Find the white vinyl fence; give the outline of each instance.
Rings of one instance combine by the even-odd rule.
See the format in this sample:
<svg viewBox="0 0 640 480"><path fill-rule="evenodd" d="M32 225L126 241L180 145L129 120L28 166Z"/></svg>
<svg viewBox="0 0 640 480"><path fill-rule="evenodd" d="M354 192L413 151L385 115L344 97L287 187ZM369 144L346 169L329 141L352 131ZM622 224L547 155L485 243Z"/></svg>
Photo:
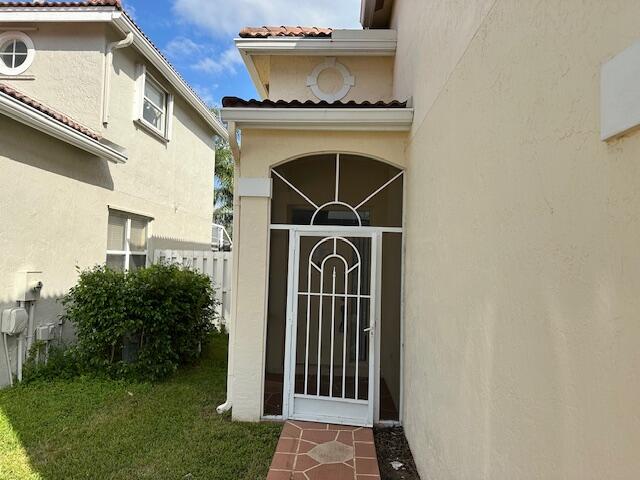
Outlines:
<svg viewBox="0 0 640 480"><path fill-rule="evenodd" d="M172 250L156 249L153 253L153 263L176 263L205 274L210 278L215 289L217 299L219 303L219 311L221 323L225 326L230 318L232 274L232 252L215 251L183 250Z"/></svg>

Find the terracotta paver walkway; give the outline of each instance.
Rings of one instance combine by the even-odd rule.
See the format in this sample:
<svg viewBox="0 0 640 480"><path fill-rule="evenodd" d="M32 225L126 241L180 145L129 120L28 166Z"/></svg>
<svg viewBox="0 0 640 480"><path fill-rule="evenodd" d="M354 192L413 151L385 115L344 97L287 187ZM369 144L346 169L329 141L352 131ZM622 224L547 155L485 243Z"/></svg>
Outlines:
<svg viewBox="0 0 640 480"><path fill-rule="evenodd" d="M295 421L289 421L285 424L274 454L267 480L379 480L380 478L372 429L366 428Z"/></svg>

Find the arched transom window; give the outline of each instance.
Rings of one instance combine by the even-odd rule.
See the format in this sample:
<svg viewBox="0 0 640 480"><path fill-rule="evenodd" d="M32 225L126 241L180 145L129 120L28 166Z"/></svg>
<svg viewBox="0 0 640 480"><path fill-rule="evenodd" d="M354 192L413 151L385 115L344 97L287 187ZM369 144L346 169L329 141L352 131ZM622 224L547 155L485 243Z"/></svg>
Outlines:
<svg viewBox="0 0 640 480"><path fill-rule="evenodd" d="M297 159L272 169L273 187L271 218L272 224L357 226L402 227L403 179L403 171L391 165L363 156L348 154L318 154Z"/></svg>

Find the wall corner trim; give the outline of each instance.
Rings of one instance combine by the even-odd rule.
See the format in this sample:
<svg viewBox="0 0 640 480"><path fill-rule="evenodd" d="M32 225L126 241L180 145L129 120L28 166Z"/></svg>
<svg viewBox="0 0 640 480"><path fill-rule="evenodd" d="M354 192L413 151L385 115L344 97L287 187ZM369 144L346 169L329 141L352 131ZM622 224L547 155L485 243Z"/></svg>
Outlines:
<svg viewBox="0 0 640 480"><path fill-rule="evenodd" d="M271 198L272 190L272 178L262 178L240 177L238 180L237 188L238 192L237 192L240 197L262 197Z"/></svg>

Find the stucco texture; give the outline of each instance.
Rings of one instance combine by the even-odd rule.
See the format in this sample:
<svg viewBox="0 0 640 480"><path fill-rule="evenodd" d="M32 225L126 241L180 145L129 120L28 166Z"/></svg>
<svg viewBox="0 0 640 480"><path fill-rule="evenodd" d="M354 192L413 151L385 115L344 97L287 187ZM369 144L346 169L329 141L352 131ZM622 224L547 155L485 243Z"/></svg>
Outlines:
<svg viewBox="0 0 640 480"><path fill-rule="evenodd" d="M42 299L36 303L36 324L56 323L62 308L57 301L75 282L77 277L76 267L85 268L106 261L108 206L152 217L149 229L149 248L209 248L211 243L211 222L213 205L214 133L185 102L175 96L172 141L164 142L132 122L135 91L134 75L136 63L145 61L132 47L115 51L110 106L111 115L108 127L101 124L101 103L104 53L90 62L84 60L98 55L94 41L84 44L76 40L72 49L66 40L55 37L54 33L64 36L64 30L44 24L31 34L38 50L32 67L25 73L33 73L35 79L12 81L17 88L65 113L72 115L128 150L128 163L116 165L93 156L5 117L0 115L0 230L0 308L15 305L14 289L15 272L28 270L43 271ZM91 79L91 84L77 87L76 69L56 70L53 65L60 62L60 56L46 53L65 47L66 64L83 66L88 70L80 75ZM93 34L101 38L103 52L106 44L118 36L95 26ZM0 361L0 386L8 382L3 357ZM15 342L11 341L11 359L14 369L16 356ZM90 36L86 26L79 26L80 35ZM72 333L70 325L65 325L65 333Z"/></svg>
<svg viewBox="0 0 640 480"><path fill-rule="evenodd" d="M269 245L270 199L263 197L241 197L239 207L240 223L236 230L235 254L238 258L237 271L237 287L233 293L235 301L234 331L231 337L233 342L232 351L233 419L255 421L260 419L262 411L264 365L265 361L266 311ZM242 150L240 168L240 177L270 177L270 167L300 156L324 152L336 152L355 153L386 161L404 167L403 149L405 145L406 133L398 132L327 132L299 131L247 130L242 131Z"/></svg>
<svg viewBox="0 0 640 480"><path fill-rule="evenodd" d="M397 2L393 23L399 34L394 96L415 95L416 119L407 150L407 185L405 285L405 430L423 479L634 479L640 477L640 322L640 263L637 251L640 240L640 137L636 132L610 144L599 141L599 68L603 62L637 40L640 3L621 0L601 1L531 2L413 1Z"/></svg>
<svg viewBox="0 0 640 480"><path fill-rule="evenodd" d="M373 99L387 101L392 100L393 73L393 57L361 57L342 56L336 57L336 61L344 65L356 81L342 101L369 101ZM307 85L307 78L317 66L325 61L327 57L319 56L290 56L271 56L269 64L269 98L273 100L309 100L318 101L318 99ZM328 69L318 77L318 85L321 91L328 93L334 93L342 87L343 79L334 69Z"/></svg>
<svg viewBox="0 0 640 480"><path fill-rule="evenodd" d="M107 30L104 24L73 24L73 35L69 35L70 28L69 24L40 23L36 30L28 30L24 32L32 39L36 53L32 65L17 79L5 79L0 76L0 81L6 83L45 104L59 110L98 133L102 127L100 119L104 62ZM11 28L21 32L21 24L6 24L6 28Z"/></svg>

